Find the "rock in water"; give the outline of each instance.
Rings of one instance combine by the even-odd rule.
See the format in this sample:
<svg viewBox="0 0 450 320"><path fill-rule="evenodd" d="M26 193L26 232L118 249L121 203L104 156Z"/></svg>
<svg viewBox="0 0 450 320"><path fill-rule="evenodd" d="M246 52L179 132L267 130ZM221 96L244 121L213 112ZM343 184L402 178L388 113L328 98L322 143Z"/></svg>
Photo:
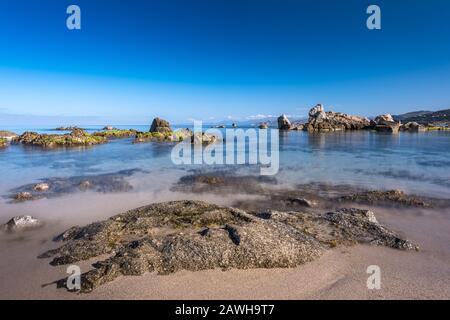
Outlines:
<svg viewBox="0 0 450 320"><path fill-rule="evenodd" d="M167 133L172 132L172 130L168 121L161 119L157 117L157 118L154 119L151 125L150 132L152 133L156 132L163 133Z"/></svg>
<svg viewBox="0 0 450 320"><path fill-rule="evenodd" d="M18 201L24 201L31 200L33 199L33 195L29 192L18 192L14 197L15 200Z"/></svg>
<svg viewBox="0 0 450 320"><path fill-rule="evenodd" d="M363 117L350 115L342 113L329 111L328 113L324 111L323 105L319 104L310 110L309 115L308 123L305 125L305 129L310 132L327 132L332 131L355 130L363 129L367 128L370 124L370 120Z"/></svg>
<svg viewBox="0 0 450 320"><path fill-rule="evenodd" d="M279 117L278 118L278 129L281 130L290 130L291 128L291 123L287 116L283 114Z"/></svg>
<svg viewBox="0 0 450 320"><path fill-rule="evenodd" d="M10 131L0 130L0 139L4 139L8 141L10 141L18 136L16 133Z"/></svg>
<svg viewBox="0 0 450 320"><path fill-rule="evenodd" d="M254 215L238 209L214 205L199 201L173 201L141 207L83 227L72 227L56 239L65 242L62 246L42 254L40 258L53 258L50 265L61 265L89 259L105 254L110 254L108 259L94 263L94 268L81 276L81 292L88 292L105 283L113 280L120 275L141 275L146 272L156 272L160 274L167 274L182 270L194 271L219 268L225 269L232 268L244 269L253 268L278 268L294 267L317 258L326 250L337 245L348 245L358 242L389 246L400 249L413 249L413 245L376 222L374 215L367 210L353 209L344 209L324 214L313 214L297 212L283 212L271 211ZM66 279L58 281L58 287L64 287Z"/></svg>
<svg viewBox="0 0 450 320"><path fill-rule="evenodd" d="M258 129L268 129L268 124L266 123L260 123L258 127L260 128Z"/></svg>
<svg viewBox="0 0 450 320"><path fill-rule="evenodd" d="M408 122L400 127L400 131L418 132L422 132L426 131L426 127L416 122Z"/></svg>
<svg viewBox="0 0 450 320"><path fill-rule="evenodd" d="M31 216L25 215L27 216L17 216L8 221L2 228L8 232L21 231L23 230L36 228L42 226L42 223L37 219Z"/></svg>
<svg viewBox="0 0 450 320"><path fill-rule="evenodd" d="M376 124L383 124L379 122L383 122L386 121L391 122L395 122L391 114L385 114L377 116L374 120Z"/></svg>
<svg viewBox="0 0 450 320"><path fill-rule="evenodd" d="M32 188L36 191L45 191L49 190L50 187L49 184L45 183L39 183L37 184Z"/></svg>

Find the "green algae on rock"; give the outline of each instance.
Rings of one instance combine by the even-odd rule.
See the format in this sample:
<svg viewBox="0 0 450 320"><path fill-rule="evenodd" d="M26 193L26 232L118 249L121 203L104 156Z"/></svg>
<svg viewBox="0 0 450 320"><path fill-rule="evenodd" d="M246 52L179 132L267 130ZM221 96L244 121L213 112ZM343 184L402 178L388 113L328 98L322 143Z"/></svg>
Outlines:
<svg viewBox="0 0 450 320"><path fill-rule="evenodd" d="M185 200L151 204L112 217L104 221L93 223L84 227L73 227L54 239L64 243L61 247L43 253L39 258L53 258L50 264L56 266L90 259L106 254L110 257L95 263L93 269L83 274L81 281L81 292L89 292L121 275L141 275L147 272L155 272L159 274L168 274L181 270L195 271L218 268L224 269L275 268L283 268L294 267L313 260L332 247L360 243L386 246L398 249L415 249L414 245L378 223L373 213L367 210L355 209L343 209L323 214L271 211L252 214L236 208L218 206L200 201L191 201ZM66 278L57 282L59 288L65 286Z"/></svg>
<svg viewBox="0 0 450 320"><path fill-rule="evenodd" d="M71 133L65 134L41 134L34 132L26 132L19 136L13 139L13 142L26 145L39 146L44 148L65 147L88 146L100 144L107 142L107 140L105 137L95 136L87 133L81 129L74 129Z"/></svg>
<svg viewBox="0 0 450 320"><path fill-rule="evenodd" d="M136 136L137 130L131 129L123 129L125 130L119 129L113 129L111 130L101 131L93 133L93 136L96 136L110 138L124 138Z"/></svg>
<svg viewBox="0 0 450 320"><path fill-rule="evenodd" d="M7 145L7 139L3 138L0 138L0 148L1 148L7 147L8 143Z"/></svg>

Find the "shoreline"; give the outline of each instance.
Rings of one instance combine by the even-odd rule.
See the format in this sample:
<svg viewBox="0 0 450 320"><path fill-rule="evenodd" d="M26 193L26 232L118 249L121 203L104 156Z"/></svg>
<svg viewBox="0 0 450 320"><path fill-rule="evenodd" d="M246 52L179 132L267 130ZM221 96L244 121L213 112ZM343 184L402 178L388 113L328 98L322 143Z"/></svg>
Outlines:
<svg viewBox="0 0 450 320"><path fill-rule="evenodd" d="M5 289L0 292L0 298L5 299L31 298L36 299L248 299L438 299L448 299L450 295L450 250L447 245L450 241L448 211L443 212L430 210L394 209L373 208L381 223L397 231L420 244L421 248L419 252L410 252L375 246L357 245L332 249L316 260L293 268L230 270L180 271L167 275L147 273L141 276L121 276L114 281L106 284L87 294L74 294L62 289L56 289L56 285L51 283L65 275L65 266L52 267L48 263L49 259L37 260L37 255L58 245L49 240L64 229L64 225L55 224L22 234L29 239L12 239L2 242L0 253L3 259L0 263L0 281ZM367 276L366 271L367 265L379 264L382 274L382 290L367 290L366 285ZM90 264L98 259L80 262L81 270L87 270Z"/></svg>

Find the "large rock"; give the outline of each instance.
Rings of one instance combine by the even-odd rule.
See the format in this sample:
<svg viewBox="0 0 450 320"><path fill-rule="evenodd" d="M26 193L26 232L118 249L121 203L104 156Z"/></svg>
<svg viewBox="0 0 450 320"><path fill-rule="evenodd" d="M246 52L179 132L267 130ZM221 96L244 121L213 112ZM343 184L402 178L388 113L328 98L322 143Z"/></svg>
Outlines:
<svg viewBox="0 0 450 320"><path fill-rule="evenodd" d="M4 231L11 232L19 231L37 228L42 226L42 223L37 219L31 216L27 215L23 216L18 216L14 217L10 220L2 227Z"/></svg>
<svg viewBox="0 0 450 320"><path fill-rule="evenodd" d="M194 271L219 268L223 269L276 268L294 267L313 260L332 247L350 245L358 242L386 246L399 249L415 249L414 245L378 223L373 213L367 210L355 209L343 209L324 214L272 211L250 214L242 210L214 205L199 201L175 201L149 205L114 216L104 221L91 224L84 227L73 227L62 234L56 239L63 242L62 246L42 254L40 258L53 258L50 264L55 265L69 264L106 255L110 257L93 264L94 268L81 276L81 292L88 292L122 275L141 275L147 272L156 272L160 274L168 274L181 270ZM65 286L66 278L57 282L59 287Z"/></svg>
<svg viewBox="0 0 450 320"><path fill-rule="evenodd" d="M393 122L385 120L379 119L374 129L379 132L398 133L400 128L400 122Z"/></svg>
<svg viewBox="0 0 450 320"><path fill-rule="evenodd" d="M426 127L416 122L409 122L405 124L400 126L400 131L419 132L423 132L427 130Z"/></svg>
<svg viewBox="0 0 450 320"><path fill-rule="evenodd" d="M320 103L310 110L309 115L308 123L304 127L306 131L313 132L325 132L332 131L355 130L363 129L367 128L370 124L369 119L363 117L350 115L344 113L334 112L325 112L323 107Z"/></svg>
<svg viewBox="0 0 450 320"><path fill-rule="evenodd" d="M278 118L278 129L281 130L290 130L291 128L291 123L287 116L283 114L279 117Z"/></svg>
<svg viewBox="0 0 450 320"><path fill-rule="evenodd" d="M172 132L172 130L168 121L161 119L157 117L157 118L154 119L151 125L150 132L153 133L157 132L160 133L167 133Z"/></svg>

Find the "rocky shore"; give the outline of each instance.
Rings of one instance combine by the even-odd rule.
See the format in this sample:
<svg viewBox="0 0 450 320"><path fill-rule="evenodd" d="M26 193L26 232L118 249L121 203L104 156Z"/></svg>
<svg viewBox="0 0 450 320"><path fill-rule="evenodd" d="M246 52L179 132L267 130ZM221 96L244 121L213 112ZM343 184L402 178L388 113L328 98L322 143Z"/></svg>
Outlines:
<svg viewBox="0 0 450 320"><path fill-rule="evenodd" d="M380 224L370 210L346 208L315 214L300 211L284 212L270 210L262 212L252 213L236 208L219 206L200 201L172 201L141 207L83 227L74 227L61 234L55 240L63 242L62 246L41 254L39 258L52 258L50 265L64 265L105 255L110 257L96 262L93 269L82 275L81 292L89 292L121 275L141 275L147 272L167 274L182 270L196 271L210 269L286 268L300 265L315 259L331 248L362 243L385 246L405 250L417 249L417 246ZM58 287L64 287L66 279L61 279L58 283Z"/></svg>
<svg viewBox="0 0 450 320"><path fill-rule="evenodd" d="M326 132L352 130L374 130L379 132L396 133L400 131L417 132L440 130L448 130L447 127L436 126L436 123L421 124L411 121L402 124L400 120L395 121L391 114L386 114L380 115L371 120L365 117L330 111L325 111L322 104L318 104L309 111L309 117L306 123L291 124L290 120L285 115L281 115L278 119L278 130L302 130L310 132Z"/></svg>

